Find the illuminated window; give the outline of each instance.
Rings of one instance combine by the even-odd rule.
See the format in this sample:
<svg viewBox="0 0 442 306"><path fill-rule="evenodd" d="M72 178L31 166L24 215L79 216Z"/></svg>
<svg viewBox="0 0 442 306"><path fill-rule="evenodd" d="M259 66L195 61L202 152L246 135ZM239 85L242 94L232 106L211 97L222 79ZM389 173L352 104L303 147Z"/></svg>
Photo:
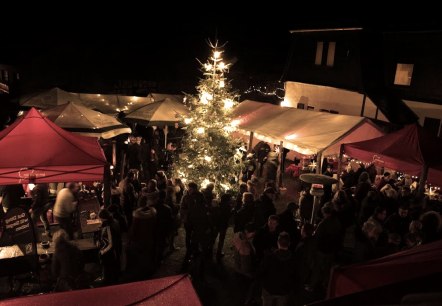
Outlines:
<svg viewBox="0 0 442 306"><path fill-rule="evenodd" d="M318 41L317 43L316 50L315 65L319 65L318 66L322 64L322 60L323 52L324 43L322 41Z"/></svg>
<svg viewBox="0 0 442 306"><path fill-rule="evenodd" d="M336 42L329 42L328 45L327 57L327 61L326 65L329 67L333 67L334 63L335 54Z"/></svg>
<svg viewBox="0 0 442 306"><path fill-rule="evenodd" d="M394 82L395 85L401 85L410 86L411 82L414 65L415 64L406 64L398 63L396 68L396 72Z"/></svg>

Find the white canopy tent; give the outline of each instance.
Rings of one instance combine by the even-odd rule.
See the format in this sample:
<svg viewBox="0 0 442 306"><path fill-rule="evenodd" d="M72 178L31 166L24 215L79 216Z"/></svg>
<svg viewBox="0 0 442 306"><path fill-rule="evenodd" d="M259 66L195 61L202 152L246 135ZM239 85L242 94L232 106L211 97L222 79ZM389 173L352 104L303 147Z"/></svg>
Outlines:
<svg viewBox="0 0 442 306"><path fill-rule="evenodd" d="M73 102L77 104L81 104L91 109L99 111L106 114L115 114L121 111L126 112L132 111L147 104L152 103L152 99L146 97L111 95L98 94L76 93L65 91L56 87L49 90L26 96L20 99L20 104L23 106L35 107L43 110L52 107L65 104L69 102Z"/></svg>
<svg viewBox="0 0 442 306"><path fill-rule="evenodd" d="M49 119L59 126L67 130L88 136L99 137L106 139L122 134L131 133L131 129L117 120L116 118L90 109L80 104L70 102L63 105L53 107L45 110L43 114Z"/></svg>
<svg viewBox="0 0 442 306"><path fill-rule="evenodd" d="M167 145L167 125L182 121L181 120L189 114L189 109L183 104L175 100L168 98L166 98L157 102L153 102L127 114L124 121L139 123L150 126L165 126L165 148Z"/></svg>
<svg viewBox="0 0 442 306"><path fill-rule="evenodd" d="M284 147L298 152L307 155L322 153L329 155L339 155L339 146L337 145L346 139L350 142L358 141L375 138L384 135L369 119L361 117L333 114L278 106L270 104L251 101L243 101L234 112L234 120L237 120L238 127L243 133L254 132L254 137L271 143L278 144L282 141ZM248 114L246 110L251 111Z"/></svg>

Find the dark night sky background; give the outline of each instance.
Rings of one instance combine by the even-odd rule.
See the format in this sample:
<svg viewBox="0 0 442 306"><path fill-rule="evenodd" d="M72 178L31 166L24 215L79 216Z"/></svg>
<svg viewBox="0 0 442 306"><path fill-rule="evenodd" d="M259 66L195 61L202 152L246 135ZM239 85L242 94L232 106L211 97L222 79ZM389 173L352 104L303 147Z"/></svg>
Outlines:
<svg viewBox="0 0 442 306"><path fill-rule="evenodd" d="M24 91L49 88L54 86L73 91L106 92L111 90L116 80L129 79L137 79L162 82L168 81L168 91L188 90L196 85L199 74L196 58L205 59L209 51L205 40L217 37L221 43L227 41L225 58L236 61L229 75L243 86L262 80L278 80L282 74L290 47L289 29L352 26L385 27L405 27L410 26L429 27L438 26L438 19L422 15L423 18L407 18L412 13L361 17L357 14L346 13L321 15L314 11L298 9L284 11L284 5L276 10L267 10L264 6L258 11L236 11L231 8L222 11L223 15L195 15L190 16L183 12L182 16L178 17L165 13L160 14L143 10L141 15L137 7L115 14L98 13L61 15L33 16L26 26L14 28L10 27L11 31L4 31L0 47L0 63L9 63L22 68ZM328 8L322 8L323 14Z"/></svg>

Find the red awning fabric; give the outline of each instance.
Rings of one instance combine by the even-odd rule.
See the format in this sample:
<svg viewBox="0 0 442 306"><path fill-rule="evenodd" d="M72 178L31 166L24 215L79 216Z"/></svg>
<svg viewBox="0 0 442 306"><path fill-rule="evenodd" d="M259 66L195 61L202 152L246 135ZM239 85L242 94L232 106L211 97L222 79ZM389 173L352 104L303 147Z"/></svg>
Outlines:
<svg viewBox="0 0 442 306"><path fill-rule="evenodd" d="M164 305L185 306L189 305L196 306L202 305L194 289L188 276L184 275L178 275L159 279L98 288L32 296L8 300L0 302L0 305L14 306L29 305L59 306L60 305L66 306L89 305L105 305L109 306L120 305Z"/></svg>
<svg viewBox="0 0 442 306"><path fill-rule="evenodd" d="M437 273L442 273L442 240L424 245L364 263L336 268L332 273L329 286L328 298L332 298L346 295L399 282L421 277Z"/></svg>
<svg viewBox="0 0 442 306"><path fill-rule="evenodd" d="M73 181L89 181L102 180L106 159L96 138L87 137L73 134L62 129L40 114L36 109L32 108L26 115L4 130L0 132L0 185L35 183L66 182Z"/></svg>
<svg viewBox="0 0 442 306"><path fill-rule="evenodd" d="M417 124L414 124L406 126L402 129L384 136L364 141L348 144L344 144L341 148L342 152L352 157L366 162L377 161L381 163L385 167L391 169L400 170L408 174L413 175L420 176L424 164L428 165L430 169L429 174L427 180L433 184L442 185L442 177L438 175L438 171L432 171L431 169L442 169L442 140L430 134Z"/></svg>

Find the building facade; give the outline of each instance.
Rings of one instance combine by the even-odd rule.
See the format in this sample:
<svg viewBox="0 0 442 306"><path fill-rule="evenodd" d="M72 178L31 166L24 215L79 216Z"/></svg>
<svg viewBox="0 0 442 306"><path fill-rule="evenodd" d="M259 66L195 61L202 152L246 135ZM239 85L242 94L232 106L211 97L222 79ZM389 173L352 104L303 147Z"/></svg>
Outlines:
<svg viewBox="0 0 442 306"><path fill-rule="evenodd" d="M399 32L391 31L372 31L361 28L344 28L340 29L298 30L292 31L292 52L290 62L286 72L285 97L285 105L318 111L325 111L350 115L357 115L391 122L397 124L405 124L418 121L436 135L441 135L442 107L442 43L442 32L408 31Z"/></svg>

